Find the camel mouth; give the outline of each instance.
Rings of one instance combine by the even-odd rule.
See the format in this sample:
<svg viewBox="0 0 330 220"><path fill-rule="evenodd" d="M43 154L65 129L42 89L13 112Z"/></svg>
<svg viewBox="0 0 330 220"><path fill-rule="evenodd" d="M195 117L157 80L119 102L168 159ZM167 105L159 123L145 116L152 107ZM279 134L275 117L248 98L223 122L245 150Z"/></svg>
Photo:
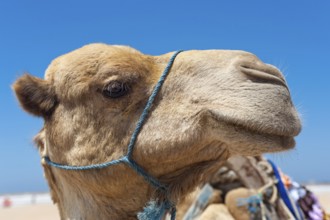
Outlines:
<svg viewBox="0 0 330 220"><path fill-rule="evenodd" d="M224 123L229 126L234 127L235 131L243 130L248 131L252 133L268 136L273 136L286 138L292 138L298 135L301 131L301 127L299 119L291 118L295 120L289 122L284 122L281 124L275 125L269 124L271 125L266 125L258 120L243 120L239 118L226 115L213 110L208 110L208 112L212 118L221 123Z"/></svg>
<svg viewBox="0 0 330 220"><path fill-rule="evenodd" d="M259 135L262 135L266 137L271 140L274 144L269 149L270 151L268 152L277 152L289 150L294 148L296 144L295 138L293 136L289 136L273 135L265 133L266 134L259 133Z"/></svg>
<svg viewBox="0 0 330 220"><path fill-rule="evenodd" d="M240 130L240 132L248 134L257 139L261 139L267 142L272 143L267 150L267 152L276 152L288 150L292 149L296 146L295 138L293 138L297 135L293 134L289 135L290 134L278 134L279 132L278 131L260 130L255 130L241 124L237 125L238 124L234 125L236 131L239 131L238 126Z"/></svg>
<svg viewBox="0 0 330 220"><path fill-rule="evenodd" d="M296 145L295 136L274 134L268 131L260 131L262 130L256 131L247 128L243 128L245 133L250 134L252 138L256 140L256 145L260 145L260 146L267 144L266 148L261 147L260 150L264 152L261 153L272 153L276 152L287 151L293 149Z"/></svg>
<svg viewBox="0 0 330 220"><path fill-rule="evenodd" d="M243 123L242 121L231 119L215 112L210 110L211 117L220 125L219 129L219 133L215 132L221 136L222 136L222 133L226 130L230 132L230 136L234 136L237 138L226 139L228 138L224 137L229 144L235 144L241 145L242 142L244 142L248 145L252 145L262 153L267 153L285 151L289 150L294 148L296 144L295 137L300 133L300 127L293 128L291 127L285 129L274 126L275 127L263 127L254 125L251 123Z"/></svg>
<svg viewBox="0 0 330 220"><path fill-rule="evenodd" d="M295 139L293 138L295 137L290 137L282 136L284 137L279 137L282 143L282 146L285 147L283 148L287 150L292 149L295 147L296 143Z"/></svg>

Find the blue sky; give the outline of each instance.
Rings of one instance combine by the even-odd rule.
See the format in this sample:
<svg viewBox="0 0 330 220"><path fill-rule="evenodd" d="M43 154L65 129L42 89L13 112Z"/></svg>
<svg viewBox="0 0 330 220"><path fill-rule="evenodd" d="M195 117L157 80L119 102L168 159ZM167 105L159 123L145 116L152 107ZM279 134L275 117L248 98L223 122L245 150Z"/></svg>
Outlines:
<svg viewBox="0 0 330 220"><path fill-rule="evenodd" d="M24 113L19 107L10 86L22 73L27 71L36 76L43 77L44 72L51 60L60 55L89 43L98 42L129 45L149 54L159 54L179 49L241 49L254 53L264 61L278 66L284 73L290 87L294 102L302 115L304 128L297 140L296 150L269 156L286 172L298 181L330 181L330 134L329 130L330 120L329 114L330 110L330 72L329 68L330 56L330 1L288 1L284 0L270 1L261 0L239 1L179 1L175 0L157 1L129 1L125 0L111 1L75 1L71 0L43 1L0 1L0 98L1 102L0 115L0 193L8 193L32 191L44 191L48 189L42 174L39 156L32 143L32 138L42 126L42 120Z"/></svg>

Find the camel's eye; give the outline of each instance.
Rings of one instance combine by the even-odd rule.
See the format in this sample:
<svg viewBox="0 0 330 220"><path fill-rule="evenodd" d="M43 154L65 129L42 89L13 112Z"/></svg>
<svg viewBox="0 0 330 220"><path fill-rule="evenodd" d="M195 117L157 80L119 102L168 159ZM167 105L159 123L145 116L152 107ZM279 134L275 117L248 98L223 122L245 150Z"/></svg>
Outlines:
<svg viewBox="0 0 330 220"><path fill-rule="evenodd" d="M112 81L103 88L102 93L105 97L112 98L118 98L126 94L127 94L129 88L127 84L117 81Z"/></svg>

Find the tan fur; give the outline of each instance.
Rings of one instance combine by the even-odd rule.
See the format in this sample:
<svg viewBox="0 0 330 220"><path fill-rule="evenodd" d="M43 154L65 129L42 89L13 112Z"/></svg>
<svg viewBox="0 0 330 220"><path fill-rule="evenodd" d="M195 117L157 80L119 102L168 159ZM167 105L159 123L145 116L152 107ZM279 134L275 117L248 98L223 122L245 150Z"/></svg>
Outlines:
<svg viewBox="0 0 330 220"><path fill-rule="evenodd" d="M198 219L199 220L237 220L240 218L236 218L234 219L233 217L229 212L227 207L223 204L212 204L208 206Z"/></svg>
<svg viewBox="0 0 330 220"><path fill-rule="evenodd" d="M205 51L186 51L178 55L167 79L157 97L150 115L138 137L133 156L136 161L152 175L169 185L172 200L178 202L189 192L207 180L229 156L237 154L250 155L286 150L294 147L294 138L300 131L300 122L292 102L283 76L275 67L262 63L255 55L241 51L207 50ZM46 101L55 100L50 116L45 117L44 127L37 139L41 156L47 155L55 162L72 165L87 165L118 159L126 153L129 140L144 106L155 84L173 53L157 56L148 56L126 46L111 46L103 44L91 44L55 59L46 71L45 80L32 80L35 85L31 91L31 77L20 78L13 87L24 109L38 115L44 112L42 106L51 106ZM156 191L124 163L101 170L81 171L64 171L44 165L45 174L50 186L54 200L58 205L62 219L136 219L136 215L150 198L159 196ZM103 97L101 90L114 80L127 83L130 89L127 95L115 99ZM47 99L33 99L34 93L47 95Z"/></svg>

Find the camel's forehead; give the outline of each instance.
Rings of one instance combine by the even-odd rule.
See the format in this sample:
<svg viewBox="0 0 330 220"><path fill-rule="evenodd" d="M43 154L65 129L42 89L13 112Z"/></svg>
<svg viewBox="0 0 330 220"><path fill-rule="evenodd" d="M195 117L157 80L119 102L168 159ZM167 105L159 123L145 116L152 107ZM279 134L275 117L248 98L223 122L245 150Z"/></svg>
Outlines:
<svg viewBox="0 0 330 220"><path fill-rule="evenodd" d="M70 74L70 73L79 71L82 74L87 71L91 71L91 68L96 67L103 62L107 62L110 58L114 62L127 59L129 56L136 55L142 55L139 51L127 46L115 45L110 45L98 43L96 44L90 44L60 56L54 59L46 70L45 77L46 80L54 80L56 74Z"/></svg>
<svg viewBox="0 0 330 220"><path fill-rule="evenodd" d="M45 79L52 84L59 99L70 101L89 93L93 90L101 90L105 85L111 81L118 80L123 82L128 81L134 81L138 79L143 79L144 82L151 83L154 78L152 74L157 75L157 71L154 71L156 67L150 57L145 55L134 49L126 46L109 45L101 44L92 44L83 47L61 56L52 61L45 73Z"/></svg>

